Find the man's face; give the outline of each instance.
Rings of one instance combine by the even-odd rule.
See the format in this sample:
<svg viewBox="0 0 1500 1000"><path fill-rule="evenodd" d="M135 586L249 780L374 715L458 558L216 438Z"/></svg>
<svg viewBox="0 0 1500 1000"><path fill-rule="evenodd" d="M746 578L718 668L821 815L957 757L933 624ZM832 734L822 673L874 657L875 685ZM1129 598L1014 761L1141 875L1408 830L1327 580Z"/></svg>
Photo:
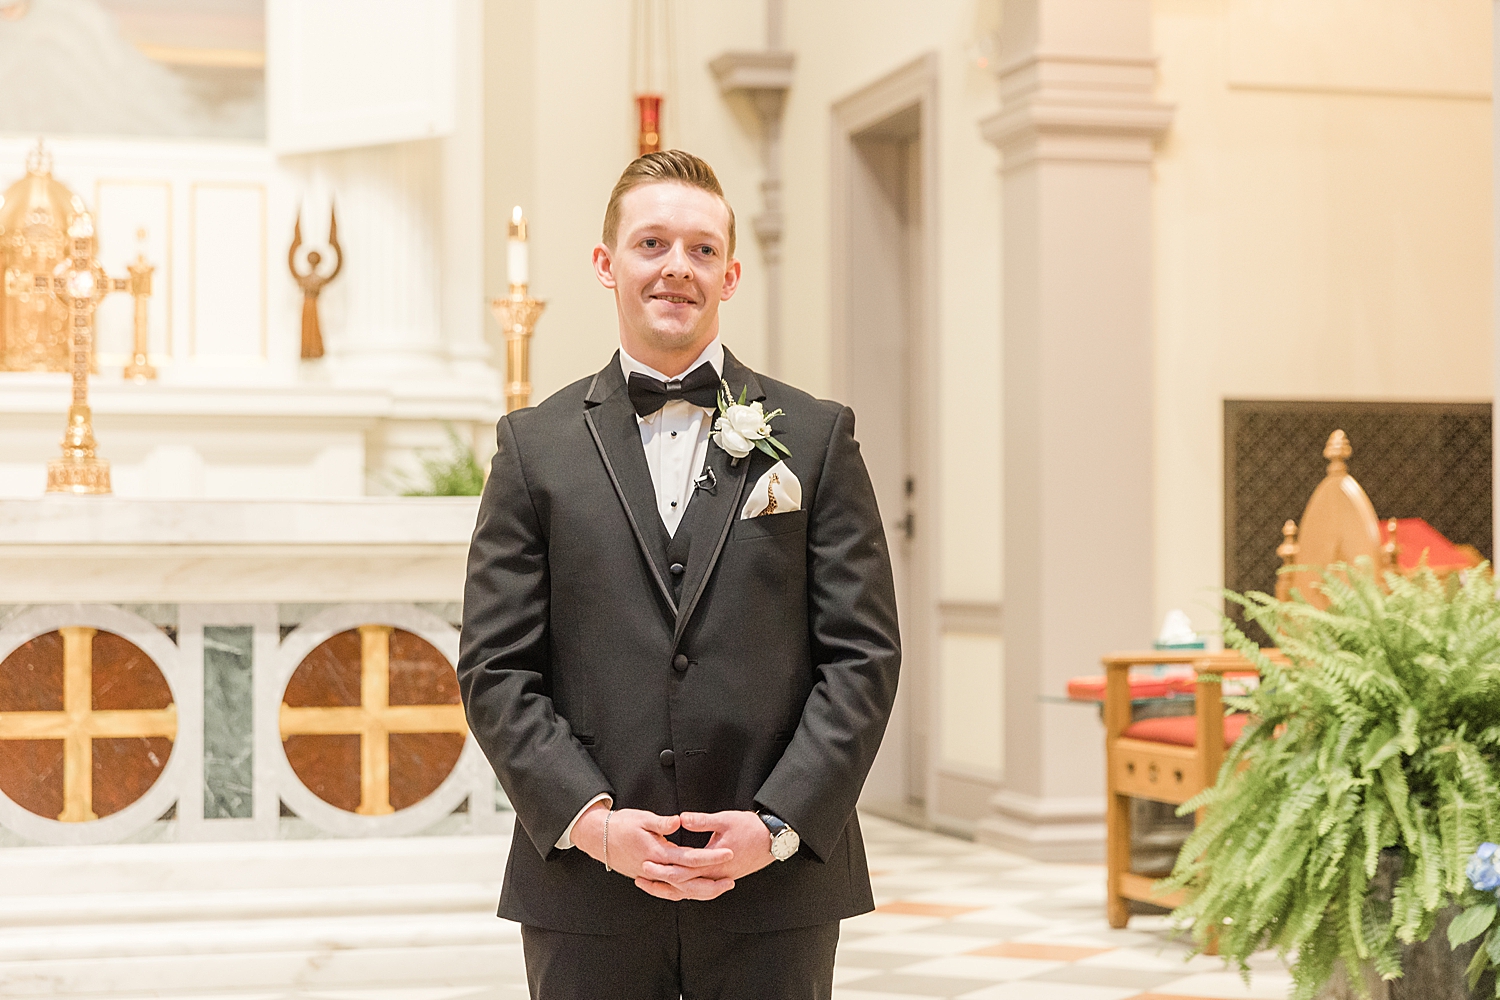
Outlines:
<svg viewBox="0 0 1500 1000"><path fill-rule="evenodd" d="M709 192L674 181L640 185L623 195L615 247L598 244L594 251L595 272L603 286L615 290L622 342L627 352L650 365L652 358L685 354L695 356L718 334L718 305L733 295L740 277L740 263L728 258L729 211L721 199Z"/></svg>

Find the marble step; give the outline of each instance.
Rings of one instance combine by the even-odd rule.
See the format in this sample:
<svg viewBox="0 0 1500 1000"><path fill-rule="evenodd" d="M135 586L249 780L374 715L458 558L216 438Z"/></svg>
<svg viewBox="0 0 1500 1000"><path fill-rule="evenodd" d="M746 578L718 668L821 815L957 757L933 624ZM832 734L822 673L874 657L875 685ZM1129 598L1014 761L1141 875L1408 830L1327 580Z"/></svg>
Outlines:
<svg viewBox="0 0 1500 1000"><path fill-rule="evenodd" d="M500 882L467 882L452 884L409 884L393 886L356 886L268 889L227 889L207 891L79 893L26 897L0 893L0 929L54 927L74 925L207 921L266 920L281 918L460 913L494 916L500 892Z"/></svg>
<svg viewBox="0 0 1500 1000"><path fill-rule="evenodd" d="M305 840L217 843L162 843L67 847L25 847L0 849L0 910L15 896L254 889L305 888L370 885L451 884L467 881L497 883L502 879L510 836L417 837L361 840Z"/></svg>
<svg viewBox="0 0 1500 1000"><path fill-rule="evenodd" d="M289 995L351 998L371 992L409 986L426 991L444 987L515 987L518 1000L526 995L519 937L513 942L482 945L441 944L428 947L362 948L341 951L306 949L298 951L21 962L0 965L0 997L12 1000L19 998L64 997L116 1000L180 997L231 996L248 1000L278 1000Z"/></svg>
<svg viewBox="0 0 1500 1000"><path fill-rule="evenodd" d="M137 924L105 923L67 927L11 928L0 936L0 970L15 962L58 961L309 951L336 952L366 949L417 949L440 946L496 945L519 938L517 930L491 913L470 913L258 920L224 920Z"/></svg>
<svg viewBox="0 0 1500 1000"><path fill-rule="evenodd" d="M267 1000L295 991L396 987L490 986L523 981L519 929L495 916L509 836L131 845L0 849L0 998L55 996L101 998L178 997L262 993Z"/></svg>

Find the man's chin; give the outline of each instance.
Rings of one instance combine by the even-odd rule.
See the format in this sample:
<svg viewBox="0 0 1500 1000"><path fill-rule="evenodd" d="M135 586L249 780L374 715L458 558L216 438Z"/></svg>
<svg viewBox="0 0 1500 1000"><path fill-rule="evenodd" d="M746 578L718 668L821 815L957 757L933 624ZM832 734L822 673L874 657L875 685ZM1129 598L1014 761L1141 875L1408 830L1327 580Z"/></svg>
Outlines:
<svg viewBox="0 0 1500 1000"><path fill-rule="evenodd" d="M667 325L652 324L646 337L657 349L673 352L683 351L694 347L703 348L712 337L712 332L700 327L686 328L675 324Z"/></svg>

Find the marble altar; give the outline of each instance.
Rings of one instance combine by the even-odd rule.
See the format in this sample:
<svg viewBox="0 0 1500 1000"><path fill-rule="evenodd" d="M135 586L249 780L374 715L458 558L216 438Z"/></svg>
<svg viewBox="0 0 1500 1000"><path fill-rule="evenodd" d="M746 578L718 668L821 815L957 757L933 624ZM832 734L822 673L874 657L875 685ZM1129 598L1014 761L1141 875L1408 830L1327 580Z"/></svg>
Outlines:
<svg viewBox="0 0 1500 1000"><path fill-rule="evenodd" d="M0 500L0 751L0 842L72 845L145 840L271 839L320 835L371 837L431 832L492 833L504 827L494 776L466 732L453 673L466 550L477 509L477 498L366 498L346 500L244 501L48 497L34 500Z"/></svg>

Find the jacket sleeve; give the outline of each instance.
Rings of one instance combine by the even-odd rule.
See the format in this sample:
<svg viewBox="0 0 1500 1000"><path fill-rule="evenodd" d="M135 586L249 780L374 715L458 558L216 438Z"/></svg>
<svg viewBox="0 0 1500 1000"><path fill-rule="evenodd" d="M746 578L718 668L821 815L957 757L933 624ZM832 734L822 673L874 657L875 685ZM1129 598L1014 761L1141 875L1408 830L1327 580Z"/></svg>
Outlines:
<svg viewBox="0 0 1500 1000"><path fill-rule="evenodd" d="M789 824L818 859L827 860L849 820L884 733L895 698L900 661L900 647L895 594L888 547L872 484L853 435L854 415L846 406L835 421L808 521L808 583L809 625L815 681L792 740L754 800Z"/></svg>
<svg viewBox="0 0 1500 1000"><path fill-rule="evenodd" d="M497 429L498 450L483 494L469 554L457 675L471 731L490 762L532 844L546 858L581 807L591 799L613 790L581 744L575 739L566 720L557 715L551 696L549 624L550 582L546 538L533 503L510 416L501 419Z"/></svg>

